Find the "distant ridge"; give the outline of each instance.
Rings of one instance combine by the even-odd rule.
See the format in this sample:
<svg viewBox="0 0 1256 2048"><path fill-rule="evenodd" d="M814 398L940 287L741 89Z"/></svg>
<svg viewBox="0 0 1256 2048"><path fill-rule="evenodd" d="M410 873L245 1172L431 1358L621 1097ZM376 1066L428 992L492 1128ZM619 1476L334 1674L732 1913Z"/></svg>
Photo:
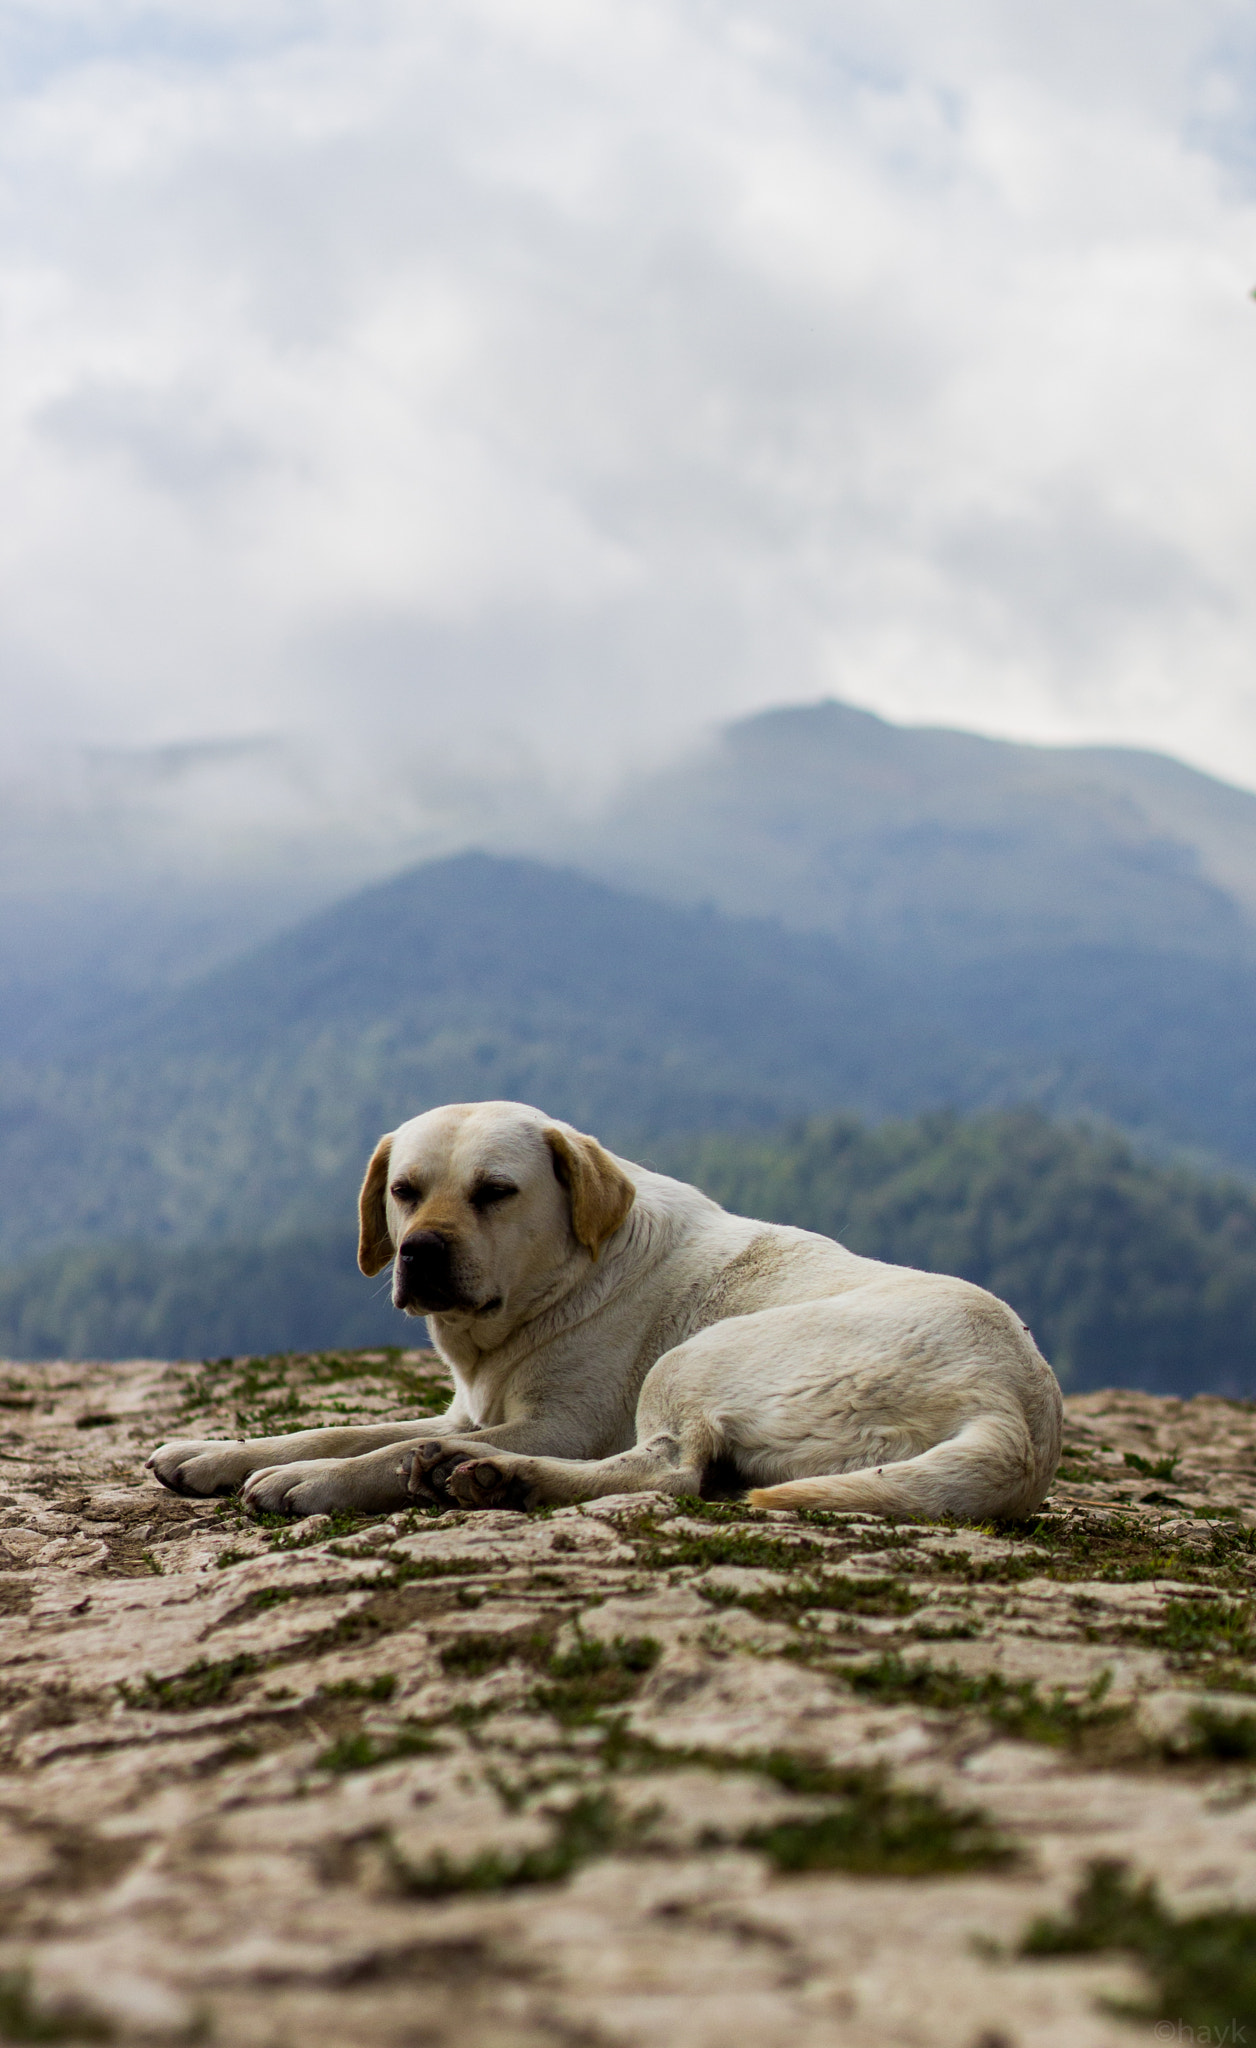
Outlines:
<svg viewBox="0 0 1256 2048"><path fill-rule="evenodd" d="M973 958L1013 948L1090 944L1187 952L1220 961L1256 961L1256 797L1165 756L1131 749L1033 746L940 728L902 727L841 702L766 711L726 727L685 761L632 781L590 826L561 834L553 850L606 879L681 901L707 900L732 914L777 915L793 928L824 930L874 951L914 946Z"/></svg>

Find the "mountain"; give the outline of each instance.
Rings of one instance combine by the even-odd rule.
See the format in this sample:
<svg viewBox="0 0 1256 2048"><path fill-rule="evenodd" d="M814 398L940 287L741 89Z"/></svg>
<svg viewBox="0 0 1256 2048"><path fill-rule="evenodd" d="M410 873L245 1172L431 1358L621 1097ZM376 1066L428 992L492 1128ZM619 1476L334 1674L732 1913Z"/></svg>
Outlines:
<svg viewBox="0 0 1256 2048"><path fill-rule="evenodd" d="M1097 1110L1147 1139L1256 1168L1256 797L1163 756L1122 749L1029 747L957 732L897 727L845 704L827 703L768 712L727 728L690 760L626 786L615 805L581 833L560 835L564 854L586 870L677 903L704 901L729 914L778 917L790 930L828 933L892 979L905 1000L980 1061L1019 1076L1025 1096L1064 1113Z"/></svg>
<svg viewBox="0 0 1256 2048"><path fill-rule="evenodd" d="M503 1096L534 1101L639 1153L684 1131L769 1127L791 1117L842 1108L875 1119L946 1105L962 1110L1032 1100L1060 1114L1095 1113L1156 1140L1256 1165L1256 1094L1251 1059L1256 966L1167 949L1078 946L947 963L923 948L872 947L771 921L643 897L540 863L471 854L432 863L357 894L180 989L83 1032L74 1051L0 1067L0 1260L11 1262L60 1245L126 1241L197 1244L289 1235L347 1214L362 1163L380 1130L437 1101Z"/></svg>
<svg viewBox="0 0 1256 2048"><path fill-rule="evenodd" d="M729 728L703 756L629 787L595 830L564 827L575 866L477 853L441 859L360 891L197 976L194 946L167 934L178 989L124 988L120 937L98 937L93 971L54 1017L27 990L0 1064L0 1261L68 1244L241 1242L330 1225L351 1202L358 1169L377 1132L432 1101L499 1094L534 1100L639 1152L684 1131L767 1128L789 1117L845 1108L868 1118L1034 1102L1058 1116L1097 1115L1155 1147L1256 1170L1256 799L1166 759L1116 750L1030 748L954 733L902 729L840 704L771 712ZM222 901L199 943L223 953Z"/></svg>
<svg viewBox="0 0 1256 2048"><path fill-rule="evenodd" d="M813 1109L846 1106L877 1116L945 1100L967 1105L1022 1082L996 1060L976 1057L903 996L893 980L827 935L797 935L776 924L650 901L538 863L468 855L419 868L349 899L126 1020L103 1024L74 1059L11 1063L0 1075L0 1258L12 1260L67 1241L231 1241L298 1231L348 1213L364 1160L379 1131L437 1101L498 1096L524 1098L627 1144L683 1130L766 1124Z"/></svg>
<svg viewBox="0 0 1256 2048"><path fill-rule="evenodd" d="M580 829L560 828L551 837L551 851L617 884L680 902L708 901L730 914L777 917L796 930L822 930L874 952L925 950L946 959L1092 946L1178 952L1228 963L1256 961L1256 797L1162 755L1128 749L1026 745L945 729L901 727L851 706L832 701L769 711L727 726L687 759L627 783L611 805Z"/></svg>

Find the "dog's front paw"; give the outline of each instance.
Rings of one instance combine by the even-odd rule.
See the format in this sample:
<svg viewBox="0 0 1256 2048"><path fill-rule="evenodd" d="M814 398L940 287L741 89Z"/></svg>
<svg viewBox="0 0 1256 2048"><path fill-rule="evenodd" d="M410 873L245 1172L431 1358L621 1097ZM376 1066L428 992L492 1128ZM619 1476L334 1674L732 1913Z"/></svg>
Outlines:
<svg viewBox="0 0 1256 2048"><path fill-rule="evenodd" d="M254 1472L244 1485L242 1496L243 1504L255 1512L279 1513L295 1517L334 1511L347 1505L343 1476L344 1460L324 1459L264 1467Z"/></svg>
<svg viewBox="0 0 1256 2048"><path fill-rule="evenodd" d="M233 1493L243 1484L251 1468L246 1448L240 1440L173 1440L158 1447L146 1461L146 1466L165 1487L181 1495L203 1497Z"/></svg>
<svg viewBox="0 0 1256 2048"><path fill-rule="evenodd" d="M486 1457L461 1462L455 1466L447 1481L449 1494L459 1506L471 1509L499 1508L522 1511L530 1505L532 1489L521 1471L511 1469L501 1461Z"/></svg>
<svg viewBox="0 0 1256 2048"><path fill-rule="evenodd" d="M409 1459L408 1493L433 1504L447 1506L456 1504L448 1486L453 1470L469 1455L465 1450L453 1448L441 1441L426 1441L416 1446Z"/></svg>

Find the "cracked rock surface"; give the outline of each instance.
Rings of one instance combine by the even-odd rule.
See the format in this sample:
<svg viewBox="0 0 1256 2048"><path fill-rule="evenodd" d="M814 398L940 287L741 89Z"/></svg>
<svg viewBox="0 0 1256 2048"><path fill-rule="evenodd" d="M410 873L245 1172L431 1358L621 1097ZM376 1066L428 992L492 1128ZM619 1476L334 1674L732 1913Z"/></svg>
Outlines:
<svg viewBox="0 0 1256 2048"><path fill-rule="evenodd" d="M1165 1993L1130 1952L1021 1953L1034 1921L1067 1913L1095 1859L1119 1859L1176 1920L1256 1911L1256 1410L1207 1396L1186 1403L1122 1392L1070 1399L1062 1475L1042 1516L1016 1527L918 1526L633 1495L537 1515L417 1511L381 1522L257 1523L234 1503L177 1500L142 1472L147 1450L167 1435L233 1435L437 1411L445 1402L429 1353L372 1353L275 1360L0 1367L0 2039L419 2048L731 2048L1099 2048L1167 2034Z"/></svg>

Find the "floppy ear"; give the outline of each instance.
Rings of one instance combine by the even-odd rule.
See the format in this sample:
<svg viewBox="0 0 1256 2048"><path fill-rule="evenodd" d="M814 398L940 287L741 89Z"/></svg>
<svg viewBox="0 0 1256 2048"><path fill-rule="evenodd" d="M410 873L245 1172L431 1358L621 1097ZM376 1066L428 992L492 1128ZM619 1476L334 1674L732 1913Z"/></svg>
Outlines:
<svg viewBox="0 0 1256 2048"><path fill-rule="evenodd" d="M381 1137L371 1157L359 1195L360 1231L358 1261L361 1271L368 1276L376 1275L392 1259L394 1248L388 1229L385 1199L393 1133Z"/></svg>
<svg viewBox="0 0 1256 2048"><path fill-rule="evenodd" d="M633 1184L596 1140L587 1136L550 1127L542 1133L552 1152L555 1175L570 1194L572 1228L577 1240L587 1248L596 1262L602 1245L625 1221L636 1197Z"/></svg>

